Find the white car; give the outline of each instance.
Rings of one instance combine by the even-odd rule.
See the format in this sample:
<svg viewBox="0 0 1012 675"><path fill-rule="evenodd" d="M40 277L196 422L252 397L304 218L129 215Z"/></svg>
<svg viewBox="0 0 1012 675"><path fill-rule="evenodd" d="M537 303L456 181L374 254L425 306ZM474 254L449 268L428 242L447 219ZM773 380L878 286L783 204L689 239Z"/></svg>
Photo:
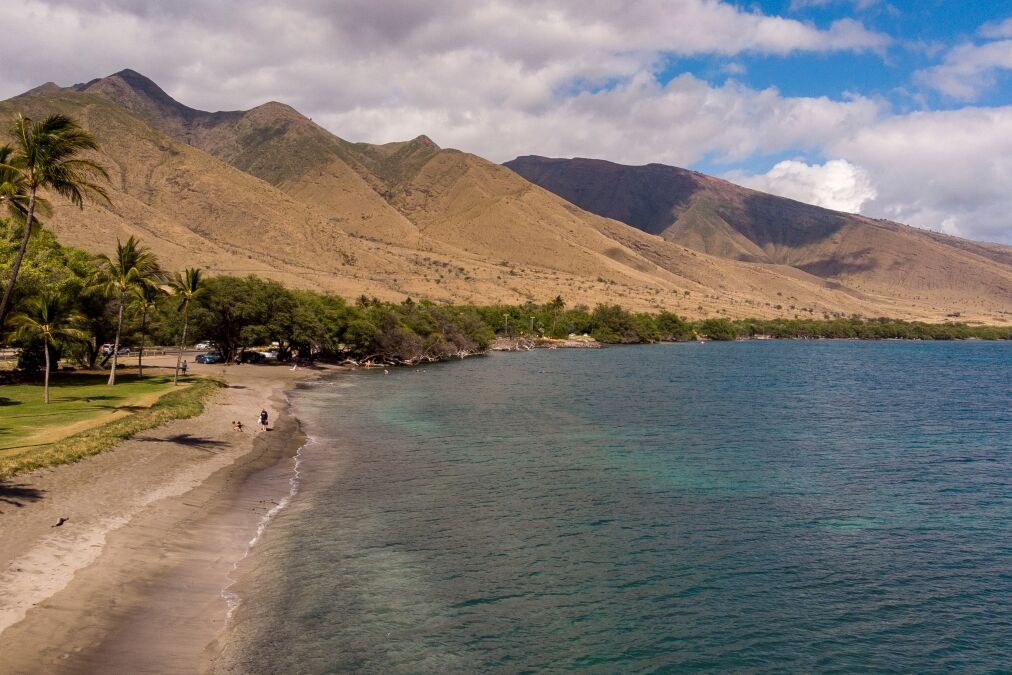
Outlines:
<svg viewBox="0 0 1012 675"><path fill-rule="evenodd" d="M201 342L197 343L194 347L195 350L202 351L210 349L210 343L206 342Z"/></svg>

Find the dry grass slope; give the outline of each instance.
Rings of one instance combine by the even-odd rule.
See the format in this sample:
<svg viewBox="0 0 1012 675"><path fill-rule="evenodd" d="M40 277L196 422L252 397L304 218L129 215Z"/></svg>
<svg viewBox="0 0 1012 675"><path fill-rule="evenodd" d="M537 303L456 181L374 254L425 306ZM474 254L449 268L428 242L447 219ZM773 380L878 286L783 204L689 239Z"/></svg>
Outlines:
<svg viewBox="0 0 1012 675"><path fill-rule="evenodd" d="M474 155L440 148L427 137L383 145L352 143L335 136L288 106L271 102L248 111L208 113L183 106L138 73L127 71L66 90L51 84L0 104L0 119L21 111L37 116L58 110L75 116L98 137L112 177L112 206L90 206L84 211L61 206L51 224L65 243L109 253L117 237L138 236L170 267L201 266L213 273L264 275L294 285L356 296L363 293L397 301L406 296L474 303L544 301L561 294L569 303L617 302L635 309L672 309L686 315L822 317L835 314L940 319L957 310L966 318L995 322L1012 318L1009 294L998 304L1008 315L995 314L995 298L1008 267L1005 249L964 242L961 248L928 238L934 248L918 252L907 268L880 278L856 268L825 274L822 249L797 245L797 228L785 223L779 240L762 241L735 225L727 209L739 208L720 181L691 199L669 198L661 211L649 200L652 193L618 170L606 186L589 181L581 190L606 192L613 201L628 193L637 195L624 217L646 217L664 238L589 212L499 166ZM886 236L867 244L864 233L835 232L854 265L864 265L861 255L898 256L905 251ZM940 269L956 269L962 281L941 286L933 275ZM680 225L664 224L674 208L685 217ZM681 181L715 180L685 171ZM892 225L860 223L887 233ZM949 251L959 251L961 266L955 267Z"/></svg>
<svg viewBox="0 0 1012 675"><path fill-rule="evenodd" d="M891 222L837 212L750 190L715 178L682 169L660 165L629 167L599 160L521 157L506 164L521 175L593 212L622 219L626 223L674 242L721 258L789 266L848 288L858 297L880 306L884 314L905 312L941 321L955 314L994 324L1012 321L1012 247L967 241Z"/></svg>

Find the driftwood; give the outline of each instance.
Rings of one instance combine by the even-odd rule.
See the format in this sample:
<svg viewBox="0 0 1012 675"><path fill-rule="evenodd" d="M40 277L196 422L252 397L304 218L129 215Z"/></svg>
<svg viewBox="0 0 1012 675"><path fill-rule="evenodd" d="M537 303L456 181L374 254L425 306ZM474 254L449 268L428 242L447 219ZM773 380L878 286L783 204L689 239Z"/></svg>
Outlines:
<svg viewBox="0 0 1012 675"><path fill-rule="evenodd" d="M343 359L339 364L355 367L372 368L382 368L394 366L413 366L430 363L435 363L449 360L453 358L463 359L468 357L485 355L486 351L460 349L453 353L447 354L422 354L413 358L400 358L377 354L368 355L357 360L350 358Z"/></svg>

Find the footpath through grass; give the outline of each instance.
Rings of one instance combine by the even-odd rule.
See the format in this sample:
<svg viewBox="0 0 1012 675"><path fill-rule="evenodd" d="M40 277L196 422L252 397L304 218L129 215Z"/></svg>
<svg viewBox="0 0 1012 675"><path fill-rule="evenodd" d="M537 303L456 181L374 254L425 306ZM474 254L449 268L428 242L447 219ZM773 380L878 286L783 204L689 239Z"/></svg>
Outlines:
<svg viewBox="0 0 1012 675"><path fill-rule="evenodd" d="M202 413L207 397L222 384L215 380L193 378L183 386L173 386L170 377L151 376L140 379L133 375L122 376L112 388L106 384L107 376L102 374L74 373L53 378L50 384L50 405L43 404L43 388L41 384L0 385L0 479L41 467L73 462L108 449L132 435L176 419L195 416Z"/></svg>

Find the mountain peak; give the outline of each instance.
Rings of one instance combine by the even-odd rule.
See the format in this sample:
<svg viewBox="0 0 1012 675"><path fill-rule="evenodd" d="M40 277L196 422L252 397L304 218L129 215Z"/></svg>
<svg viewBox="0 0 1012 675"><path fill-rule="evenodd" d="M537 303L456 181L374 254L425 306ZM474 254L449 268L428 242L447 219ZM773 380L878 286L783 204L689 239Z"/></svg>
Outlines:
<svg viewBox="0 0 1012 675"><path fill-rule="evenodd" d="M78 85L84 92L113 85L123 86L135 92L160 103L178 106L182 105L173 99L152 80L138 72L131 69L124 69L106 77L94 80L84 85Z"/></svg>
<svg viewBox="0 0 1012 675"><path fill-rule="evenodd" d="M103 78L97 79L87 83L75 85L75 89L82 92L99 94L136 113L150 114L156 111L162 115L189 117L199 113L172 98L151 79L132 69L125 69Z"/></svg>
<svg viewBox="0 0 1012 675"><path fill-rule="evenodd" d="M287 116L295 115L301 118L308 119L301 113L290 105L276 101L271 100L257 106L250 110L250 112L257 111L262 113L281 114Z"/></svg>
<svg viewBox="0 0 1012 675"><path fill-rule="evenodd" d="M439 149L439 146L430 138L426 135L422 134L413 139L412 139L411 143L428 147L436 149Z"/></svg>
<svg viewBox="0 0 1012 675"><path fill-rule="evenodd" d="M58 85L51 81L50 81L36 87L26 92L25 95L51 95L59 93L63 89Z"/></svg>

